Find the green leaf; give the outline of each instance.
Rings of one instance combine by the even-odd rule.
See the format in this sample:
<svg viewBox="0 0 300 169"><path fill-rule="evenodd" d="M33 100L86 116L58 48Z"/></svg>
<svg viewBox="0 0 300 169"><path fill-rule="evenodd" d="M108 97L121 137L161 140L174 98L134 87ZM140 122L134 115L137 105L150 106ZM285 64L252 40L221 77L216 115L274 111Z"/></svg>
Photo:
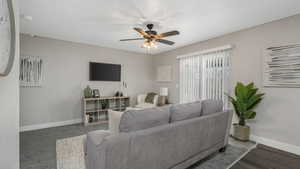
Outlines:
<svg viewBox="0 0 300 169"><path fill-rule="evenodd" d="M238 117L240 117L240 113L238 109L236 101L232 101L233 106Z"/></svg>
<svg viewBox="0 0 300 169"><path fill-rule="evenodd" d="M247 110L247 105L242 99L238 98L237 98L236 102L238 111L241 113L248 111Z"/></svg>
<svg viewBox="0 0 300 169"><path fill-rule="evenodd" d="M228 95L229 100L232 104L238 117L240 117L240 114L238 110L236 100L228 94L226 92L225 94L227 97Z"/></svg>
<svg viewBox="0 0 300 169"><path fill-rule="evenodd" d="M264 95L259 94L257 95L255 95L251 97L248 101L248 104L247 109L250 110L252 109L262 101L262 96Z"/></svg>
<svg viewBox="0 0 300 169"><path fill-rule="evenodd" d="M254 119L256 115L256 112L252 111L248 111L244 113L244 118L247 119Z"/></svg>
<svg viewBox="0 0 300 169"><path fill-rule="evenodd" d="M262 98L260 98L256 100L252 103L250 104L248 104L247 109L250 110L254 109L262 100Z"/></svg>
<svg viewBox="0 0 300 169"><path fill-rule="evenodd" d="M242 83L238 83L236 87L236 97L242 100L246 100L247 93L247 89Z"/></svg>
<svg viewBox="0 0 300 169"><path fill-rule="evenodd" d="M239 89L244 85L240 82L238 82L235 88L235 94L236 98L239 94L237 93L239 93Z"/></svg>
<svg viewBox="0 0 300 169"><path fill-rule="evenodd" d="M254 83L252 82L247 85L245 86L249 89L255 88L254 87Z"/></svg>
<svg viewBox="0 0 300 169"><path fill-rule="evenodd" d="M248 99L255 95L257 93L258 89L256 88L252 89L250 89L248 93Z"/></svg>

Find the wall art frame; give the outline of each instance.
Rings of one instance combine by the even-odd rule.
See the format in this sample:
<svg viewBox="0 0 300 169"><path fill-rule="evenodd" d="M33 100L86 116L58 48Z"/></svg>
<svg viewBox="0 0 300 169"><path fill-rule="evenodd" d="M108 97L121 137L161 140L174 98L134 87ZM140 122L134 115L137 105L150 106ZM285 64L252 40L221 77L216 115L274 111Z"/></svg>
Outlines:
<svg viewBox="0 0 300 169"><path fill-rule="evenodd" d="M286 45L274 47L270 47L266 49L264 56L263 67L263 83L264 87L283 88L300 88L300 44L289 44L291 45Z"/></svg>

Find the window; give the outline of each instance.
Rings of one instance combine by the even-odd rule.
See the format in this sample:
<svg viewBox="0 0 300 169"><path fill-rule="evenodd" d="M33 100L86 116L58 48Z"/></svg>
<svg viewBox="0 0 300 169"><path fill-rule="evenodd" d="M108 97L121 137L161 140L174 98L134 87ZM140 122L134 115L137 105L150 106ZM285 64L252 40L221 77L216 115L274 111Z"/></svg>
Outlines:
<svg viewBox="0 0 300 169"><path fill-rule="evenodd" d="M228 109L228 99L224 93L229 93L229 78L230 64L231 46L227 46L218 48L187 56L179 57L180 75L180 103L191 102L197 100L211 99L218 100L222 100L224 104L224 109Z"/></svg>

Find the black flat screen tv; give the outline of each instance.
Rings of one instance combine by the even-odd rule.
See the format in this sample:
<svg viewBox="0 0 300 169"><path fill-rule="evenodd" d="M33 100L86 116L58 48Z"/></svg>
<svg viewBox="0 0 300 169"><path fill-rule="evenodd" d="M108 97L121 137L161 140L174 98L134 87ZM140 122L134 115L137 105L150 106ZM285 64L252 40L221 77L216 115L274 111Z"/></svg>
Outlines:
<svg viewBox="0 0 300 169"><path fill-rule="evenodd" d="M90 62L89 66L90 72L90 81L121 81L121 65L115 64L102 63Z"/></svg>

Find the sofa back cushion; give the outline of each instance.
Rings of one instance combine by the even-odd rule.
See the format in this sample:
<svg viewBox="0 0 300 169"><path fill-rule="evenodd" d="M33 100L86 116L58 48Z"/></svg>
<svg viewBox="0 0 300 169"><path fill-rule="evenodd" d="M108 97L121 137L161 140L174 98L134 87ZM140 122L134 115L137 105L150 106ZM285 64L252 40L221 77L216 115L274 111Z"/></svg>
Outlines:
<svg viewBox="0 0 300 169"><path fill-rule="evenodd" d="M170 123L169 122L170 114L169 106L165 106L163 107L151 108L140 110L129 110L123 113L120 123L119 127L119 131L122 132L128 132L146 129Z"/></svg>
<svg viewBox="0 0 300 169"><path fill-rule="evenodd" d="M171 114L171 122L179 121L184 120L190 119L192 118L199 117L201 114L201 103L200 101L196 101L196 102L181 104L179 104L171 106L170 110Z"/></svg>
<svg viewBox="0 0 300 169"><path fill-rule="evenodd" d="M221 112L223 109L223 102L220 100L213 100L209 99L207 100L203 100L202 103L202 111L201 115L206 115L214 113Z"/></svg>
<svg viewBox="0 0 300 169"><path fill-rule="evenodd" d="M228 114L224 112L222 113L217 113L209 115L181 121L145 130L130 133L131 137L130 144L130 153L125 157L129 157L127 169L156 169L185 168L188 166L182 167L180 164L184 163L190 159L200 154L204 156L208 155L206 150L218 149L219 147L224 146L224 140L227 128L228 118Z"/></svg>

